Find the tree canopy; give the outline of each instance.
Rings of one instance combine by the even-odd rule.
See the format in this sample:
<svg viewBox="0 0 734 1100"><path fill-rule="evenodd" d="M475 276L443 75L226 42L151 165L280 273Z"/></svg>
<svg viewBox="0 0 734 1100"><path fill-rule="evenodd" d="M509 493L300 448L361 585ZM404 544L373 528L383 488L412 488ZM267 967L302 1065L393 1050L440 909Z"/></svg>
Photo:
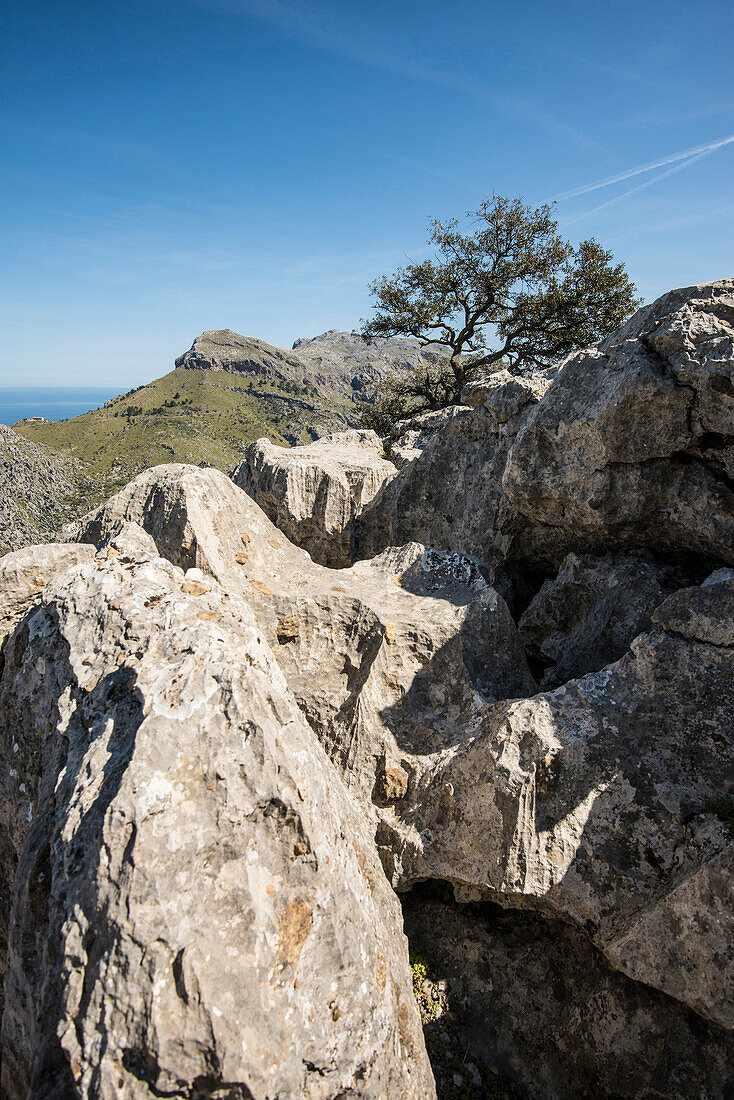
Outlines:
<svg viewBox="0 0 734 1100"><path fill-rule="evenodd" d="M369 342L383 337L402 336L415 337L427 351L420 367L395 369L379 384L374 405L364 407L363 420L381 431L402 416L458 403L463 385L480 375L504 367L515 373L548 366L571 351L598 341L623 323L641 303L622 263L614 264L612 254L593 239L582 241L576 249L561 237L549 204L533 210L520 200L495 196L467 215L468 229L463 233L456 218L446 222L430 220L429 244L435 246L434 257L400 268L393 276L378 278L369 289L376 300L373 319L363 322L362 337Z"/></svg>

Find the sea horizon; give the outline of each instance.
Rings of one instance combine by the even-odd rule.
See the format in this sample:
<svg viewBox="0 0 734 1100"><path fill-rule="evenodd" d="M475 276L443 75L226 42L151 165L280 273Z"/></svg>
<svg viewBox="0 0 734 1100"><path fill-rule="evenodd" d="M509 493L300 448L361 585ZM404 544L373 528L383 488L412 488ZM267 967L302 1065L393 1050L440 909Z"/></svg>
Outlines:
<svg viewBox="0 0 734 1100"><path fill-rule="evenodd" d="M126 391L123 387L77 386L34 386L16 387L0 387L0 424L11 426L24 419L39 416L51 421L58 421L73 418L85 412L102 407L106 401Z"/></svg>

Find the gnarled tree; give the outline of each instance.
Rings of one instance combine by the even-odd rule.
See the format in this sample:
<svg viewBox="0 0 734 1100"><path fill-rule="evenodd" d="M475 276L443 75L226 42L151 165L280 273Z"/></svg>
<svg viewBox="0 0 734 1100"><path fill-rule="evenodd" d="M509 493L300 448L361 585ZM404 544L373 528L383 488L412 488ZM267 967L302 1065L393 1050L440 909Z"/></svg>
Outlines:
<svg viewBox="0 0 734 1100"><path fill-rule="evenodd" d="M591 344L613 331L641 304L622 264L614 264L612 254L592 239L581 242L576 249L561 237L550 206L526 207L521 200L495 196L468 214L470 231L460 233L458 220L431 221L429 243L435 246L435 257L399 269L394 276L377 279L369 288L376 299L374 318L362 324L362 337L369 342L386 336L414 336L428 350L423 364L415 369L397 369L380 382L374 404L366 406L362 419L382 431L399 417L458 403L464 384L503 365L516 374L533 367L544 368L575 349Z"/></svg>

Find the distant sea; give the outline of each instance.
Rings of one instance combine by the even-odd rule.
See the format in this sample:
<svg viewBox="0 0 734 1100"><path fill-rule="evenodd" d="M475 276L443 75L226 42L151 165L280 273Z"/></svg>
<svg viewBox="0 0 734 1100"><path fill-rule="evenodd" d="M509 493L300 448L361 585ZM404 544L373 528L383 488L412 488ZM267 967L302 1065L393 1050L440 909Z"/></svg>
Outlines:
<svg viewBox="0 0 734 1100"><path fill-rule="evenodd" d="M0 424L11 425L23 418L37 416L56 421L73 417L102 406L106 401L123 391L119 388L85 387L0 387Z"/></svg>

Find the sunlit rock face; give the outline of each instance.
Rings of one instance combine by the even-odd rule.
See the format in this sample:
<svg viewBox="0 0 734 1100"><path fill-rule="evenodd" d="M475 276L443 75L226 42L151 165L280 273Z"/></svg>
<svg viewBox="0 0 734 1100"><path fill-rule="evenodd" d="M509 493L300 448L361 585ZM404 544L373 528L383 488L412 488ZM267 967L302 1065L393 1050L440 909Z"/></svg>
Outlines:
<svg viewBox="0 0 734 1100"><path fill-rule="evenodd" d="M558 562L567 552L646 547L659 552L692 552L731 564L734 557L734 279L670 292L636 313L629 322L600 345L569 356L542 402L537 406L511 450L502 485L514 540L512 555L524 561Z"/></svg>
<svg viewBox="0 0 734 1100"><path fill-rule="evenodd" d="M374 432L355 430L333 434L309 445L287 449L273 445L265 438L250 445L243 460L232 473L233 481L248 493L292 542L308 551L315 562L337 568L351 565L356 532L355 522L386 481L394 477L397 471L392 462L386 459L382 442Z"/></svg>
<svg viewBox="0 0 734 1100"><path fill-rule="evenodd" d="M8 943L2 1035L3 1096L18 1097L207 1095L331 1097L345 1095L425 1097L435 1095L412 991L398 903L383 875L366 822L303 718L249 608L210 579L205 582L160 559L122 551L72 569L6 642L1 693L3 822L3 923Z"/></svg>

